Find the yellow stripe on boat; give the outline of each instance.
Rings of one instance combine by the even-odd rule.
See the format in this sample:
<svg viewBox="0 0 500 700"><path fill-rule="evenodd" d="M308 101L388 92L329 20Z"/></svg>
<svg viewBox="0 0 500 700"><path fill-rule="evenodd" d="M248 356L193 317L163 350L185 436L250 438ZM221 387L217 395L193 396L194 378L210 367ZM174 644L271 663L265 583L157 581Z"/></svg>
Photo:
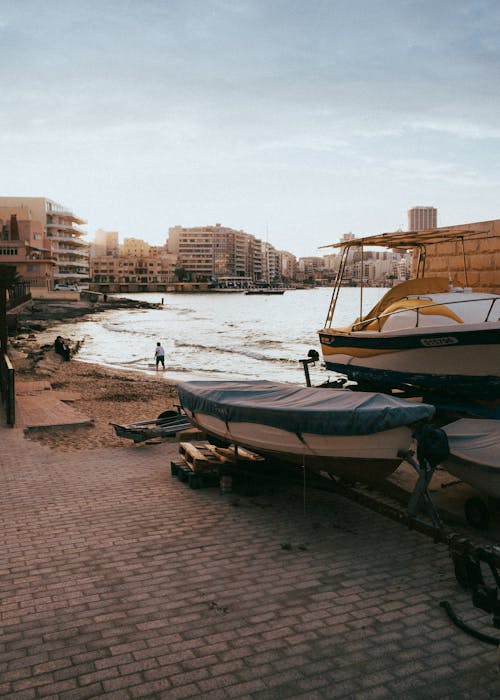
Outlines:
<svg viewBox="0 0 500 700"><path fill-rule="evenodd" d="M399 348L391 349L358 348L348 346L344 346L336 348L329 345L327 346L321 343L321 347L323 356L343 355L361 358L362 357L369 357L379 355L394 353L400 353L403 351Z"/></svg>

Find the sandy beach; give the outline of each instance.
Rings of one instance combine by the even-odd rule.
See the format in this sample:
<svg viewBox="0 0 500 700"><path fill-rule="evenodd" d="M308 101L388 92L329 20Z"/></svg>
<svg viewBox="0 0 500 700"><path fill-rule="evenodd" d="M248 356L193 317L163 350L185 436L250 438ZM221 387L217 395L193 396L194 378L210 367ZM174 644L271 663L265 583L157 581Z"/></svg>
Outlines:
<svg viewBox="0 0 500 700"><path fill-rule="evenodd" d="M54 347L40 346L36 330L50 327L61 320L69 320L110 308L135 306L140 305L125 299L117 299L107 304L92 304L84 302L56 302L38 301L34 303L34 310L26 310L21 320L22 327L16 336L10 338L9 352L16 371L16 380L19 384L43 380L49 383L53 390L62 390L75 395L70 405L81 413L90 417L94 423L89 426L38 429L25 434L28 439L40 441L56 450L69 451L85 450L116 446L133 445L130 441L117 437L110 423L125 423L156 418L163 411L173 408L177 401L176 387L160 369L155 376L145 376L137 372L115 370L97 365L79 361L77 347L70 361L65 361L54 352Z"/></svg>
<svg viewBox="0 0 500 700"><path fill-rule="evenodd" d="M52 428L41 431L32 431L28 438L38 440L55 449L68 451L116 446L133 445L132 441L117 437L110 423L127 423L155 418L163 411L172 408L177 401L176 387L170 384L164 377L162 372L158 372L158 377L144 378L136 373L122 373L73 359L69 362L61 362L49 380L53 389L63 389L80 394L81 398L70 403L75 409L89 416L93 421L93 425L61 429Z"/></svg>

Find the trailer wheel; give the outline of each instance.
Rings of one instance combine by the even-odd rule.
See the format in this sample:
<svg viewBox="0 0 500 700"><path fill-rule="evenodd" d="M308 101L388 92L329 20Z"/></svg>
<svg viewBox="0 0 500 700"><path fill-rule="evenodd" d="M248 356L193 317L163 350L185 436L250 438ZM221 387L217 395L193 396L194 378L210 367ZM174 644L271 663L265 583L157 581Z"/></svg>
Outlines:
<svg viewBox="0 0 500 700"><path fill-rule="evenodd" d="M467 522L473 527L480 530L485 530L488 528L490 519L490 514L486 504L481 498L471 498L466 501L464 509Z"/></svg>
<svg viewBox="0 0 500 700"><path fill-rule="evenodd" d="M179 417L179 413L177 411L173 410L166 410L161 413L157 416L156 420L163 420L169 418Z"/></svg>

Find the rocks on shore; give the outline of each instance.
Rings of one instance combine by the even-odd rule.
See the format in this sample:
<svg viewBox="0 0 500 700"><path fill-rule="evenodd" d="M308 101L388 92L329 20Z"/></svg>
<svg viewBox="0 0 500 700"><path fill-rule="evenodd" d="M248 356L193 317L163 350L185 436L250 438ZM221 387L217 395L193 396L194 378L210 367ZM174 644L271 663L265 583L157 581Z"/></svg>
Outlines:
<svg viewBox="0 0 500 700"><path fill-rule="evenodd" d="M44 370L43 363L48 353L52 353L55 345L38 345L36 338L36 333L46 330L57 323L64 321L72 321L94 313L113 309L162 308L161 304L155 304L126 298L112 297L105 301L75 300L66 301L45 299L36 300L29 306L20 311L16 318L16 322L10 332L10 346L16 368L22 371ZM84 341L71 342L66 339L62 339L69 346L70 356L75 356Z"/></svg>

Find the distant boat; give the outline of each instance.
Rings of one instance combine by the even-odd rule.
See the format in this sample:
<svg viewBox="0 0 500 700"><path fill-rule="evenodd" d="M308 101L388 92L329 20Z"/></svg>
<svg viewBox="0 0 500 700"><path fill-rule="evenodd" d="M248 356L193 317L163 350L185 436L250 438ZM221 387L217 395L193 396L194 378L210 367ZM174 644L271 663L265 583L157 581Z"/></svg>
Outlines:
<svg viewBox="0 0 500 700"><path fill-rule="evenodd" d="M179 402L192 424L204 432L217 444L232 444L243 447L261 455L304 466L313 471L329 473L353 481L372 483L379 481L390 475L403 461L399 453L408 451L412 442L412 426L418 422L429 420L435 413L434 406L376 393L297 386L266 381L191 381L178 384Z"/></svg>
<svg viewBox="0 0 500 700"><path fill-rule="evenodd" d="M474 292L469 288L452 288L446 277L424 277L425 245L448 241L462 241L463 232L437 230L388 234L355 239L343 244L342 258L325 327L318 332L326 368L345 375L363 388L377 390L400 388L436 389L470 398L477 397L496 400L500 398L500 295ZM404 282L390 289L368 314L362 316L346 327L333 327L332 322L349 254L355 249L361 249L361 258L364 245L397 248L418 248L420 255L416 279ZM467 285L467 269L463 271Z"/></svg>
<svg viewBox="0 0 500 700"><path fill-rule="evenodd" d="M253 288L245 290L245 295L282 295L287 290L279 288Z"/></svg>

